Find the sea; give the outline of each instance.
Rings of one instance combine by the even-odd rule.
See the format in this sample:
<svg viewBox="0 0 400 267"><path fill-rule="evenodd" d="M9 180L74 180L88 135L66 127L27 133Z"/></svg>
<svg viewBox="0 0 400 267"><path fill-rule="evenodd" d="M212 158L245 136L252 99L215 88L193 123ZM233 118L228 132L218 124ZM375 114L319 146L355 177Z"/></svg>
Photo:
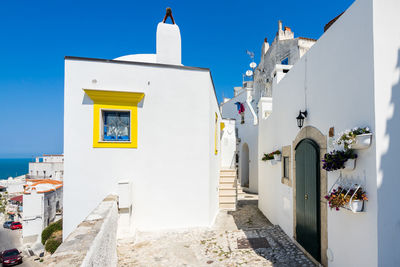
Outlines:
<svg viewBox="0 0 400 267"><path fill-rule="evenodd" d="M32 158L0 158L0 180L4 179L8 179L9 176L14 177L26 174L28 174L29 168L29 162L33 162Z"/></svg>

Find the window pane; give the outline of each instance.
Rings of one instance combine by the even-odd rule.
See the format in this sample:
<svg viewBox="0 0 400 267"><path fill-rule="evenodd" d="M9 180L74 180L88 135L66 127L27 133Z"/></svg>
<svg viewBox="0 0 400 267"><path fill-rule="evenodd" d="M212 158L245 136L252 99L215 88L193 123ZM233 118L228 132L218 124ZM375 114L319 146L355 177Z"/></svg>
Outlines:
<svg viewBox="0 0 400 267"><path fill-rule="evenodd" d="M130 112L110 111L103 111L103 123L104 127L103 140L106 141L130 141Z"/></svg>
<svg viewBox="0 0 400 267"><path fill-rule="evenodd" d="M289 178L289 157L284 157L283 164L284 162L284 175L283 175L284 177Z"/></svg>
<svg viewBox="0 0 400 267"><path fill-rule="evenodd" d="M281 64L284 65L288 65L288 57L287 57L281 61Z"/></svg>

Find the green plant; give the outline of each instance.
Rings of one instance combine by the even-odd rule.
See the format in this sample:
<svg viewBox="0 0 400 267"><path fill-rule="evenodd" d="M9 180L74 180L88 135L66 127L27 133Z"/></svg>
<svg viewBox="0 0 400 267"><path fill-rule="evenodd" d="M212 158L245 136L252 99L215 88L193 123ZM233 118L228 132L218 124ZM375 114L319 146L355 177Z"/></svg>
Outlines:
<svg viewBox="0 0 400 267"><path fill-rule="evenodd" d="M0 195L0 213L5 213L6 209L7 202L6 197L1 194Z"/></svg>
<svg viewBox="0 0 400 267"><path fill-rule="evenodd" d="M357 154L355 154L353 150L349 149L350 150L342 151L341 150L337 151L335 150L331 152L324 155L324 159L322 160L323 164L322 168L326 170L327 171L333 171L341 169L343 169L346 161L349 159L355 159L357 158Z"/></svg>
<svg viewBox="0 0 400 267"><path fill-rule="evenodd" d="M354 190L356 189L346 189L340 186L336 189L333 189L331 193L325 196L325 198L328 202L330 208L333 209L337 210L337 211L346 206L350 201L353 196L353 200L362 200L367 201L368 199L366 193L361 187L357 189L357 191Z"/></svg>
<svg viewBox="0 0 400 267"><path fill-rule="evenodd" d="M46 242L49 238L54 232L62 230L62 219L58 221L53 223L48 226L42 231L41 240L43 245L45 245Z"/></svg>
<svg viewBox="0 0 400 267"><path fill-rule="evenodd" d="M264 154L264 155L262 159L264 161L266 161L274 159L274 155L279 155L282 153L278 150L277 150L275 151L274 151L268 154Z"/></svg>
<svg viewBox="0 0 400 267"><path fill-rule="evenodd" d="M47 240L47 241L45 245L45 250L51 253L52 255L55 252L62 242L60 241L62 240L56 239L51 239Z"/></svg>
<svg viewBox="0 0 400 267"><path fill-rule="evenodd" d="M345 150L351 149L353 143L354 145L357 134L358 135L364 134L371 133L370 129L367 127L356 127L358 128L354 128L351 130L347 130L339 134L339 138L334 142L339 145L344 145Z"/></svg>

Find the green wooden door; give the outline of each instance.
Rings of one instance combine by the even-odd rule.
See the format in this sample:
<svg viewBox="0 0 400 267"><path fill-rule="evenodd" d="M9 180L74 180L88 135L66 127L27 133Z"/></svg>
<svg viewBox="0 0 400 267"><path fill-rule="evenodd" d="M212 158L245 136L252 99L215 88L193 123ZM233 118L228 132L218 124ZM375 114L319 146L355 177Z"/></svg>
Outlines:
<svg viewBox="0 0 400 267"><path fill-rule="evenodd" d="M311 140L307 139L301 141L296 148L296 239L316 260L320 261L320 230L319 201L320 197L319 192L319 185L320 175L319 168L320 164L319 159L319 149L317 144Z"/></svg>

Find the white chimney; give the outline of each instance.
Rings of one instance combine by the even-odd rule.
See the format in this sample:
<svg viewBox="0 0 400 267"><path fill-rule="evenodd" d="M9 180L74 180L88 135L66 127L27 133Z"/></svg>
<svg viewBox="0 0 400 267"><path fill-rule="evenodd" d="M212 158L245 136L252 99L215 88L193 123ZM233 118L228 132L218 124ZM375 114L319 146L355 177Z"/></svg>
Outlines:
<svg viewBox="0 0 400 267"><path fill-rule="evenodd" d="M157 28L156 41L156 45L157 63L177 65L181 65L181 39L179 27L174 23L172 16L172 12L167 9L167 13L163 21L158 24ZM169 24L165 23L166 19L170 15L173 24Z"/></svg>

